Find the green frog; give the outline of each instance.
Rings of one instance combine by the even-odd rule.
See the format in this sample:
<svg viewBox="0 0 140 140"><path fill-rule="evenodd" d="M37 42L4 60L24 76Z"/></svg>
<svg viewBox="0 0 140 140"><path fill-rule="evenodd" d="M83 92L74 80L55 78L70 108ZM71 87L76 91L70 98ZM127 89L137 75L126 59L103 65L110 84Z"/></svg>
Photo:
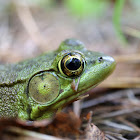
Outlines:
<svg viewBox="0 0 140 140"><path fill-rule="evenodd" d="M54 114L62 109L67 105L73 102L82 98L83 93L96 86L107 77L111 74L114 69L116 64L114 59L109 56L99 52L94 52L87 50L82 42L78 40L74 39L67 39L62 42L57 50L49 52L35 58L29 59L22 62L11 64L0 65L0 118L19 118L23 120L40 120L48 118L51 118Z"/></svg>

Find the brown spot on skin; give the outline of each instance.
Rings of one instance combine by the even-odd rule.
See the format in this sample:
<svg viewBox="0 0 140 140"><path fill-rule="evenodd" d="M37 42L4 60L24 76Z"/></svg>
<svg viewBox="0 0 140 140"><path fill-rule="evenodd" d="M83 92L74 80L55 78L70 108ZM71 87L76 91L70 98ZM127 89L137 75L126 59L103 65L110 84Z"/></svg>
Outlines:
<svg viewBox="0 0 140 140"><path fill-rule="evenodd" d="M61 93L65 91L62 89L60 89L59 93L61 94Z"/></svg>

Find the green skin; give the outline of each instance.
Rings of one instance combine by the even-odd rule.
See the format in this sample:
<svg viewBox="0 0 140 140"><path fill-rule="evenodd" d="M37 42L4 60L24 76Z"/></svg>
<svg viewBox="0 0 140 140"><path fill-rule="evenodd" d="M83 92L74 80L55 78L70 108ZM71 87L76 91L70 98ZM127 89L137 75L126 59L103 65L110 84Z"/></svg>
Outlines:
<svg viewBox="0 0 140 140"><path fill-rule="evenodd" d="M17 117L24 120L39 120L47 118L51 118L55 113L59 111L63 108L68 104L72 102L81 98L80 96L87 91L92 88L96 86L108 76L111 74L114 69L116 64L113 58L104 54L97 52L88 51L80 41L72 39L67 39L61 43L60 47L55 51L49 52L38 57L21 62L14 64L0 65L0 96L1 94L0 103L0 117L2 118ZM61 69L59 63L65 55L70 52L77 52L81 54L85 61L85 65L84 69L80 74L75 77L71 77L64 74ZM36 77L36 75L40 75L45 72L49 78L44 78L46 85L51 87L44 90L40 85L40 87L34 86L34 84L31 85L32 78ZM43 93L35 94L33 93L37 93L33 90L36 89L40 92ZM48 94L49 96L52 95L51 98L45 98L45 94ZM32 94L37 95L36 100L32 96ZM42 101L35 101L38 99ZM45 93L45 90L48 91ZM44 101L47 100L46 103Z"/></svg>

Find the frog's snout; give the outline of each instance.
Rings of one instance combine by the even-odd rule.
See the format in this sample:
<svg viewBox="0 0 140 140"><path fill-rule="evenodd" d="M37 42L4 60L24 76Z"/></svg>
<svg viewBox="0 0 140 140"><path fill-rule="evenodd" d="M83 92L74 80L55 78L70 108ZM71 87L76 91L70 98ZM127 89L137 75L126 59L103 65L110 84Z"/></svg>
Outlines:
<svg viewBox="0 0 140 140"><path fill-rule="evenodd" d="M115 62L114 58L110 56L103 56L103 60L113 63Z"/></svg>
<svg viewBox="0 0 140 140"><path fill-rule="evenodd" d="M116 62L114 58L110 56L103 56L103 58L102 59L110 66L111 70L115 70L114 69L116 66Z"/></svg>

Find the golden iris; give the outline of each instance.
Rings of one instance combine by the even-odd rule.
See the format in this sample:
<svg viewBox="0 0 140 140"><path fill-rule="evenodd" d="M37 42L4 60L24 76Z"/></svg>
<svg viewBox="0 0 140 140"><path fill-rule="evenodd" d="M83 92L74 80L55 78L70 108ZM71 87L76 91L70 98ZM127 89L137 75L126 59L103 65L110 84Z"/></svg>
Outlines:
<svg viewBox="0 0 140 140"><path fill-rule="evenodd" d="M83 57L77 52L72 52L67 54L62 58L62 59L59 64L59 68L60 72L66 75L66 76L73 77L78 76L83 72L85 65L85 61Z"/></svg>

